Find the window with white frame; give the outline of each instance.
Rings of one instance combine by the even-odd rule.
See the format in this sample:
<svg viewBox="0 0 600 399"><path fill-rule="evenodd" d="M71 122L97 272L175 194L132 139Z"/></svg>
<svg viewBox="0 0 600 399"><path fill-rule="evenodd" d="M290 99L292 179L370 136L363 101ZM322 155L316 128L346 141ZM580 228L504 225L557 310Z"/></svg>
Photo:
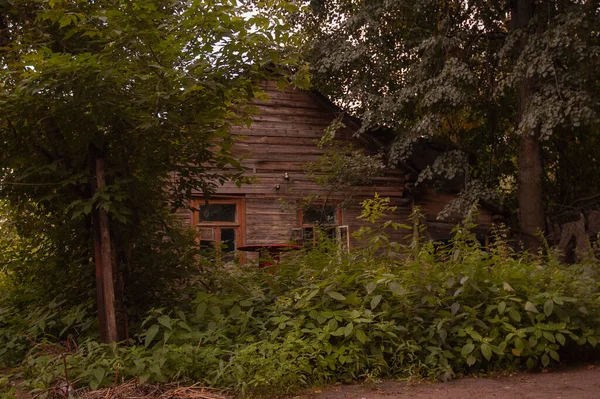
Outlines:
<svg viewBox="0 0 600 399"><path fill-rule="evenodd" d="M318 231L333 241L337 242L344 251L348 251L349 247L349 241L348 226L341 225L342 219L342 209L335 205L319 204L312 204L314 205L305 206L299 209L298 214L298 223L299 227L292 229L292 239L296 244L311 247L315 246L318 238Z"/></svg>

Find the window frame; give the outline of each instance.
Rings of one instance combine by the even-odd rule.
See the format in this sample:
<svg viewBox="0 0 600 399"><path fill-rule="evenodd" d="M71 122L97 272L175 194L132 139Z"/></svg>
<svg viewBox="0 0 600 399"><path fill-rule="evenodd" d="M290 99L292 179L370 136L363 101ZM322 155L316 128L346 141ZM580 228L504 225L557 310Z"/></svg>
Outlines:
<svg viewBox="0 0 600 399"><path fill-rule="evenodd" d="M304 207L300 206L298 207L297 216L297 226L301 228L314 228L314 226L329 227L336 227L342 225L343 219L342 208L337 204L333 204L329 205L317 203L309 206L329 206L335 208L335 223L323 224L319 225L312 223L304 223L303 217L304 215Z"/></svg>
<svg viewBox="0 0 600 399"><path fill-rule="evenodd" d="M208 199L200 198L192 199L192 206L194 210L192 214L192 224L199 234L202 229L215 229L215 238L214 243L216 248L220 252L221 242L221 229L234 229L235 233L235 247L233 252L237 251L237 248L244 245L245 231L245 198L235 197L228 198L226 197L212 197ZM206 204L210 205L219 204L232 204L236 205L235 222L220 221L200 222L200 207ZM198 239L200 243L200 236Z"/></svg>
<svg viewBox="0 0 600 399"><path fill-rule="evenodd" d="M331 203L331 205L327 205L326 203L316 203L309 206L329 206L335 208L335 222L333 223L322 224L304 223L304 217L305 207L299 206L297 210L297 229L300 229L302 233L302 241L304 245L309 241L305 239L305 232L308 228L313 230L312 239L312 247L316 246L317 235L314 234L315 228L319 228L332 229L334 232L335 240L339 236L338 229L343 226L347 229L347 226L343 222L343 215L342 208L336 203Z"/></svg>

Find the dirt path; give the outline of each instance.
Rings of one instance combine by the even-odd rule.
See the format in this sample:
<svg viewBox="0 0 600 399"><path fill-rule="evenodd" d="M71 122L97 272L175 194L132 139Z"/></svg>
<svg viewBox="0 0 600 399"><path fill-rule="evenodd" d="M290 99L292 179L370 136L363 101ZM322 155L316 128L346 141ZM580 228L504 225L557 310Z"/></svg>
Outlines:
<svg viewBox="0 0 600 399"><path fill-rule="evenodd" d="M311 392L297 397L299 399L410 399L414 398L429 399L513 399L517 398L536 399L600 399L600 367L593 365L589 365L576 368L538 373L517 373L496 377L459 379L446 383L416 383L410 384L402 382L385 381L379 384L370 386L352 385L340 385Z"/></svg>
<svg viewBox="0 0 600 399"><path fill-rule="evenodd" d="M540 373L520 373L482 378L464 378L445 383L433 383L421 382L413 383L386 381L378 384L358 385L340 385L330 386L323 389L314 389L293 397L295 399L453 399L600 399L600 365L586 365ZM87 397L116 398L162 398L166 396L142 391L132 391L136 395L126 393L127 384L123 384L116 392L114 388L94 392L102 394ZM31 395L17 390L17 399L31 399ZM205 396L183 395L188 398L199 397L208 398L213 396ZM182 397L175 395L167 397Z"/></svg>

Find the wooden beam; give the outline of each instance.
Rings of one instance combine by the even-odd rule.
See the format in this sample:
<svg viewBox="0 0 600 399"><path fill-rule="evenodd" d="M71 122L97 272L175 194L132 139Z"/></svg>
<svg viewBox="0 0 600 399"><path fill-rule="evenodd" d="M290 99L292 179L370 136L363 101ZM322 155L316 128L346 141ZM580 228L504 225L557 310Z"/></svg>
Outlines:
<svg viewBox="0 0 600 399"><path fill-rule="evenodd" d="M98 307L98 314L100 326L100 334L101 340L105 343L111 343L118 341L118 336L116 320L114 287L113 272L113 258L111 254L111 245L108 214L102 209L95 209L93 220L96 275L96 283ZM103 158L99 157L92 151L92 157L95 175L95 191L101 190L105 185L104 162Z"/></svg>

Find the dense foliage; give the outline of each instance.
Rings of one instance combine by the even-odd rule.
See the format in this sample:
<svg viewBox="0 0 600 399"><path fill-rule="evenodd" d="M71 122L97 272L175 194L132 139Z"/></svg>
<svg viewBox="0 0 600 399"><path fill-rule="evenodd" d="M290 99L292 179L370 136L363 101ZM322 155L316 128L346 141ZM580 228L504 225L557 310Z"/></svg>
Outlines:
<svg viewBox="0 0 600 399"><path fill-rule="evenodd" d="M597 263L564 267L552 257L523 257L512 252L503 240L504 231L498 231L495 243L486 252L469 232L468 225L458 226L453 240L446 248L418 241L412 231L406 230L413 242L407 246L388 242L382 226L408 228L378 223L360 233L372 246L361 253L339 254L336 246L324 240L319 248L287 258L274 273L241 267L229 269L213 281L209 291L198 288L188 289L189 301L175 310L153 309L144 321L144 327L131 346L102 345L80 333L87 327L76 311L61 312L55 304L27 320L17 317L13 308L2 309L0 324L8 334L0 338L2 346L21 348L21 352L5 352L0 358L5 362L23 359L24 330L32 347L23 361L23 374L32 388L38 390L61 384L87 384L93 388L136 377L144 382L191 381L211 386L232 388L239 393L266 395L287 392L309 385L359 379L373 380L383 377L433 377L445 380L460 375L500 368L541 368L596 347L600 334L600 302ZM380 198L366 204L364 218L375 221L389 206Z"/></svg>
<svg viewBox="0 0 600 399"><path fill-rule="evenodd" d="M366 201L363 218L376 224L357 233L365 248L346 255L324 237L320 247L292 254L271 273L216 261L197 250L194 234L178 227L171 211L184 205L194 192L209 194L226 180L242 181L239 161L231 156L230 125L249 122L249 101L261 96L254 82L272 73L274 65L299 61L286 45L299 39L278 15L270 17L235 1L108 1L15 0L0 3L0 358L0 369L12 368L35 391L57 387L63 394L78 386L100 387L135 378L143 382L184 381L229 388L243 394L286 392L311 384L392 376L445 378L503 367L540 368L596 346L600 335L600 303L597 262L561 266L550 247L542 256L512 253L502 230L486 250L470 235L468 222L456 228L453 241L445 246L422 241L421 218L415 213L411 227L379 222L389 207L385 199ZM525 136L542 145L549 208L595 196L598 131L598 10L594 2L557 1L536 9L526 22L513 27L508 5L518 2L313 1L305 25L316 37L313 58L318 86L363 117L364 131L381 124L400 134L390 142L390 160L399 162L414 137L433 135L475 158L472 164L460 151L451 151L422 176L467 174L472 201L489 194L489 183L514 191L519 144ZM111 247L120 305L129 307L131 339L118 345L100 343L95 312L93 229L101 211L108 217ZM351 148L322 158L310 171L332 190L369 181L380 173L383 163ZM406 228L408 245L389 241L385 228ZM99 158L105 163L105 187L96 184ZM570 168L575 166L584 183L572 181ZM324 135L323 146L335 135L336 123ZM4 396L6 379L0 376L0 397ZM284 2L285 11L295 15L297 8ZM302 67L297 80L306 82ZM263 2L276 9L280 2Z"/></svg>
<svg viewBox="0 0 600 399"><path fill-rule="evenodd" d="M544 228L544 211L552 214L597 203L600 174L597 164L600 76L597 66L600 54L600 12L597 1L579 1L561 0L540 2L531 0L451 1L378 0L374 1L348 0L324 1L314 0L299 19L301 28L314 39L310 59L316 87L362 119L364 132L379 126L389 127L387 148L391 162L400 162L409 155L414 141L419 138L431 138L461 152L448 151L432 178L447 178L462 174L467 181L462 199L468 201L489 200L492 194L504 198L507 209L514 214L513 222L529 236ZM470 208L458 205L452 211Z"/></svg>
<svg viewBox="0 0 600 399"><path fill-rule="evenodd" d="M244 105L261 94L254 84L274 71L264 64L293 62L294 54L285 46L294 39L280 19L256 11L249 17L249 7L232 2L154 0L141 2L17 0L0 4L0 200L7 203L11 226L22 239L15 251L32 253L26 256L3 256L1 267L10 269L13 280L19 278L29 291L47 285L35 299L45 304L66 291L72 303L88 302L93 296L94 262L101 258L94 250L94 230L107 215L107 238L101 242L111 264L102 269L115 269L117 307L140 307L145 311L160 298L170 297L163 285L177 277L185 277L190 267L198 267L189 248L193 248L191 237L175 229L171 211L186 204L193 192L209 194L225 181L242 181L239 161L230 155L231 141L229 126L246 122L253 109ZM99 160L104 171L100 179Z"/></svg>

